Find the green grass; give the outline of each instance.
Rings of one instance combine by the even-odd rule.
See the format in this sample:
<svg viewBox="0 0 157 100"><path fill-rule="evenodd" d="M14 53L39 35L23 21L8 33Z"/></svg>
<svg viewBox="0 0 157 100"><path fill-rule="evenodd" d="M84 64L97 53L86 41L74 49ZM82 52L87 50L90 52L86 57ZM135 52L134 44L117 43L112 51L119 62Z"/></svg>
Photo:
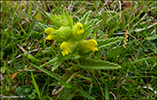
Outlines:
<svg viewBox="0 0 157 100"><path fill-rule="evenodd" d="M54 1L56 2L48 1L43 1L39 2L33 1L26 1L22 2L18 1L1 1L1 13L0 11L1 19L1 49L0 53L1 67L1 97L8 96L25 96L25 99L40 99L44 100L46 99L73 100L92 99L101 100L115 99L119 100L142 99L154 100L157 99L157 48L157 35L156 31L157 27L157 10L156 5L157 1L140 1L142 2L135 1L128 3L126 1L121 2L113 1L115 2L99 1ZM91 54L91 59L105 60L119 64L123 68L116 70L82 70L81 74L75 73L77 74L73 79L65 80L71 82L66 83L59 78L58 76L66 75L68 69L77 65L78 60L66 60L59 64L58 68L51 73L51 69L53 66L53 62L41 68L35 66L40 66L48 61L53 59L56 55L60 53L59 44L53 41L46 41L46 37L44 33L44 29L40 26L38 22L52 27L50 19L46 16L46 12L53 14L60 14L63 8L67 8L71 3L73 6L69 13L73 17L75 24L87 11L92 10L92 12L89 20L96 17L99 21L95 24L93 33L91 37L98 40L101 39L105 39L120 36L125 37L126 30L128 30L129 35L126 48L123 47L124 41L98 50L101 52L95 52ZM53 90L57 85L59 81L66 87L57 95L52 95ZM125 7L126 3L127 3L127 7Z"/></svg>

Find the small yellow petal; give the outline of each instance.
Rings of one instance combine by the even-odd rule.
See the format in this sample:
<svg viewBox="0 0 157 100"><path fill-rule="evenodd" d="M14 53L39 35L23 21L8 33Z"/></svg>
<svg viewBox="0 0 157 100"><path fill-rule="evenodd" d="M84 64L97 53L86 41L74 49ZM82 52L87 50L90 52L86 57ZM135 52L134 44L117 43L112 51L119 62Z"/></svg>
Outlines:
<svg viewBox="0 0 157 100"><path fill-rule="evenodd" d="M62 52L63 56L66 54L68 54L69 48L69 44L67 42L63 42L60 46L61 50L64 50Z"/></svg>
<svg viewBox="0 0 157 100"><path fill-rule="evenodd" d="M95 46L97 46L97 42L93 39L89 39L91 40L88 40L86 44L88 48L94 52L94 51L98 51L98 48Z"/></svg>
<svg viewBox="0 0 157 100"><path fill-rule="evenodd" d="M98 51L98 48L94 47L92 47L92 51L95 52L93 51Z"/></svg>
<svg viewBox="0 0 157 100"><path fill-rule="evenodd" d="M66 52L62 51L63 56L66 54L64 53Z"/></svg>
<svg viewBox="0 0 157 100"><path fill-rule="evenodd" d="M46 39L47 40L52 40L53 38L54 37L50 34L49 34Z"/></svg>
<svg viewBox="0 0 157 100"><path fill-rule="evenodd" d="M90 46L96 46L97 44L97 42L93 39L91 39L87 41L87 45Z"/></svg>
<svg viewBox="0 0 157 100"><path fill-rule="evenodd" d="M76 27L77 32L79 35L83 33L84 32L83 27L83 25L79 22L77 22Z"/></svg>
<svg viewBox="0 0 157 100"><path fill-rule="evenodd" d="M52 34L49 34L46 39L49 40L55 39L57 36Z"/></svg>
<svg viewBox="0 0 157 100"><path fill-rule="evenodd" d="M68 54L68 50L65 50L65 54Z"/></svg>
<svg viewBox="0 0 157 100"><path fill-rule="evenodd" d="M56 32L56 30L52 28L48 27L50 28L45 29L45 31L43 31L47 34L50 34Z"/></svg>

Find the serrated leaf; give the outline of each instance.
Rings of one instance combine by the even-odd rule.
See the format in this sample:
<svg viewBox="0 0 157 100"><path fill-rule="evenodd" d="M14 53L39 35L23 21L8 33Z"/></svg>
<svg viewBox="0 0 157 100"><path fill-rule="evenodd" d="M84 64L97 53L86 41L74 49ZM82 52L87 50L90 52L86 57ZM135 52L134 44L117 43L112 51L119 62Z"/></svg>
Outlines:
<svg viewBox="0 0 157 100"><path fill-rule="evenodd" d="M48 29L48 26L43 24L39 22L38 23L39 27L43 28L45 30L47 27Z"/></svg>
<svg viewBox="0 0 157 100"><path fill-rule="evenodd" d="M72 29L73 24L73 20L66 10L64 10L64 12L68 20L69 24L69 25Z"/></svg>
<svg viewBox="0 0 157 100"><path fill-rule="evenodd" d="M58 15L51 15L50 13L46 13L46 14L51 20L52 24L53 24L58 28L62 26L61 20L63 19L60 15L56 16Z"/></svg>
<svg viewBox="0 0 157 100"><path fill-rule="evenodd" d="M114 49L110 50L107 56L108 59L112 58L117 57L117 54L118 56L121 52L122 48L122 46L118 46Z"/></svg>
<svg viewBox="0 0 157 100"><path fill-rule="evenodd" d="M97 19L93 19L91 20L85 25L84 26L84 31L85 29L84 35L84 39L88 38L92 33L93 32L93 28L94 24L99 20Z"/></svg>
<svg viewBox="0 0 157 100"><path fill-rule="evenodd" d="M115 44L122 41L123 39L123 37L117 37L113 38L108 38L104 40L97 40L98 45L98 49L103 48L107 46L109 46L113 44Z"/></svg>
<svg viewBox="0 0 157 100"><path fill-rule="evenodd" d="M86 69L98 69L96 70L101 69L99 70L103 69L105 70L108 69L117 69L121 68L121 66L115 63L112 63L108 61L106 61L102 60L104 61L100 60L87 59L81 64L79 64L80 67Z"/></svg>
<svg viewBox="0 0 157 100"><path fill-rule="evenodd" d="M66 10L64 10L62 14L57 14L59 15L54 14L56 15L51 15L50 13L46 13L46 15L51 19L52 25L53 23L56 27L60 28L58 27L65 26L70 26L72 29L73 24L73 20L69 14L68 14Z"/></svg>
<svg viewBox="0 0 157 100"><path fill-rule="evenodd" d="M89 17L92 11L91 10L87 12L80 20L81 23L86 24L87 24Z"/></svg>

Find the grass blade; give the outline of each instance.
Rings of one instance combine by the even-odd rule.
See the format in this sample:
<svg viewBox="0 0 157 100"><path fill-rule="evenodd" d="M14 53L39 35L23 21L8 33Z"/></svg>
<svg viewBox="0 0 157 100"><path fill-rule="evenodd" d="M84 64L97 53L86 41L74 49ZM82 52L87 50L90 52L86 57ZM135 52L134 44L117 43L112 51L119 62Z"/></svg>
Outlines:
<svg viewBox="0 0 157 100"><path fill-rule="evenodd" d="M31 71L32 82L34 86L40 100L41 100L41 95L37 84L35 80L32 72Z"/></svg>

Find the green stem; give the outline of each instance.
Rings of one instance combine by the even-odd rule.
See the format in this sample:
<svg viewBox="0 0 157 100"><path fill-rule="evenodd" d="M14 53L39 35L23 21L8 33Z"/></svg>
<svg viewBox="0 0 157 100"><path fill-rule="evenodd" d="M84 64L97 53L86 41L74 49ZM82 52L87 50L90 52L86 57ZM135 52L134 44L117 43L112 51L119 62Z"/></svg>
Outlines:
<svg viewBox="0 0 157 100"><path fill-rule="evenodd" d="M69 71L62 76L62 81L67 82L65 83L69 83L72 79L79 71L79 70L74 67L70 67ZM59 93L63 90L65 86L64 86L60 83L58 83L58 84L52 92L52 95L55 95ZM59 88L58 89L58 87L59 87Z"/></svg>

